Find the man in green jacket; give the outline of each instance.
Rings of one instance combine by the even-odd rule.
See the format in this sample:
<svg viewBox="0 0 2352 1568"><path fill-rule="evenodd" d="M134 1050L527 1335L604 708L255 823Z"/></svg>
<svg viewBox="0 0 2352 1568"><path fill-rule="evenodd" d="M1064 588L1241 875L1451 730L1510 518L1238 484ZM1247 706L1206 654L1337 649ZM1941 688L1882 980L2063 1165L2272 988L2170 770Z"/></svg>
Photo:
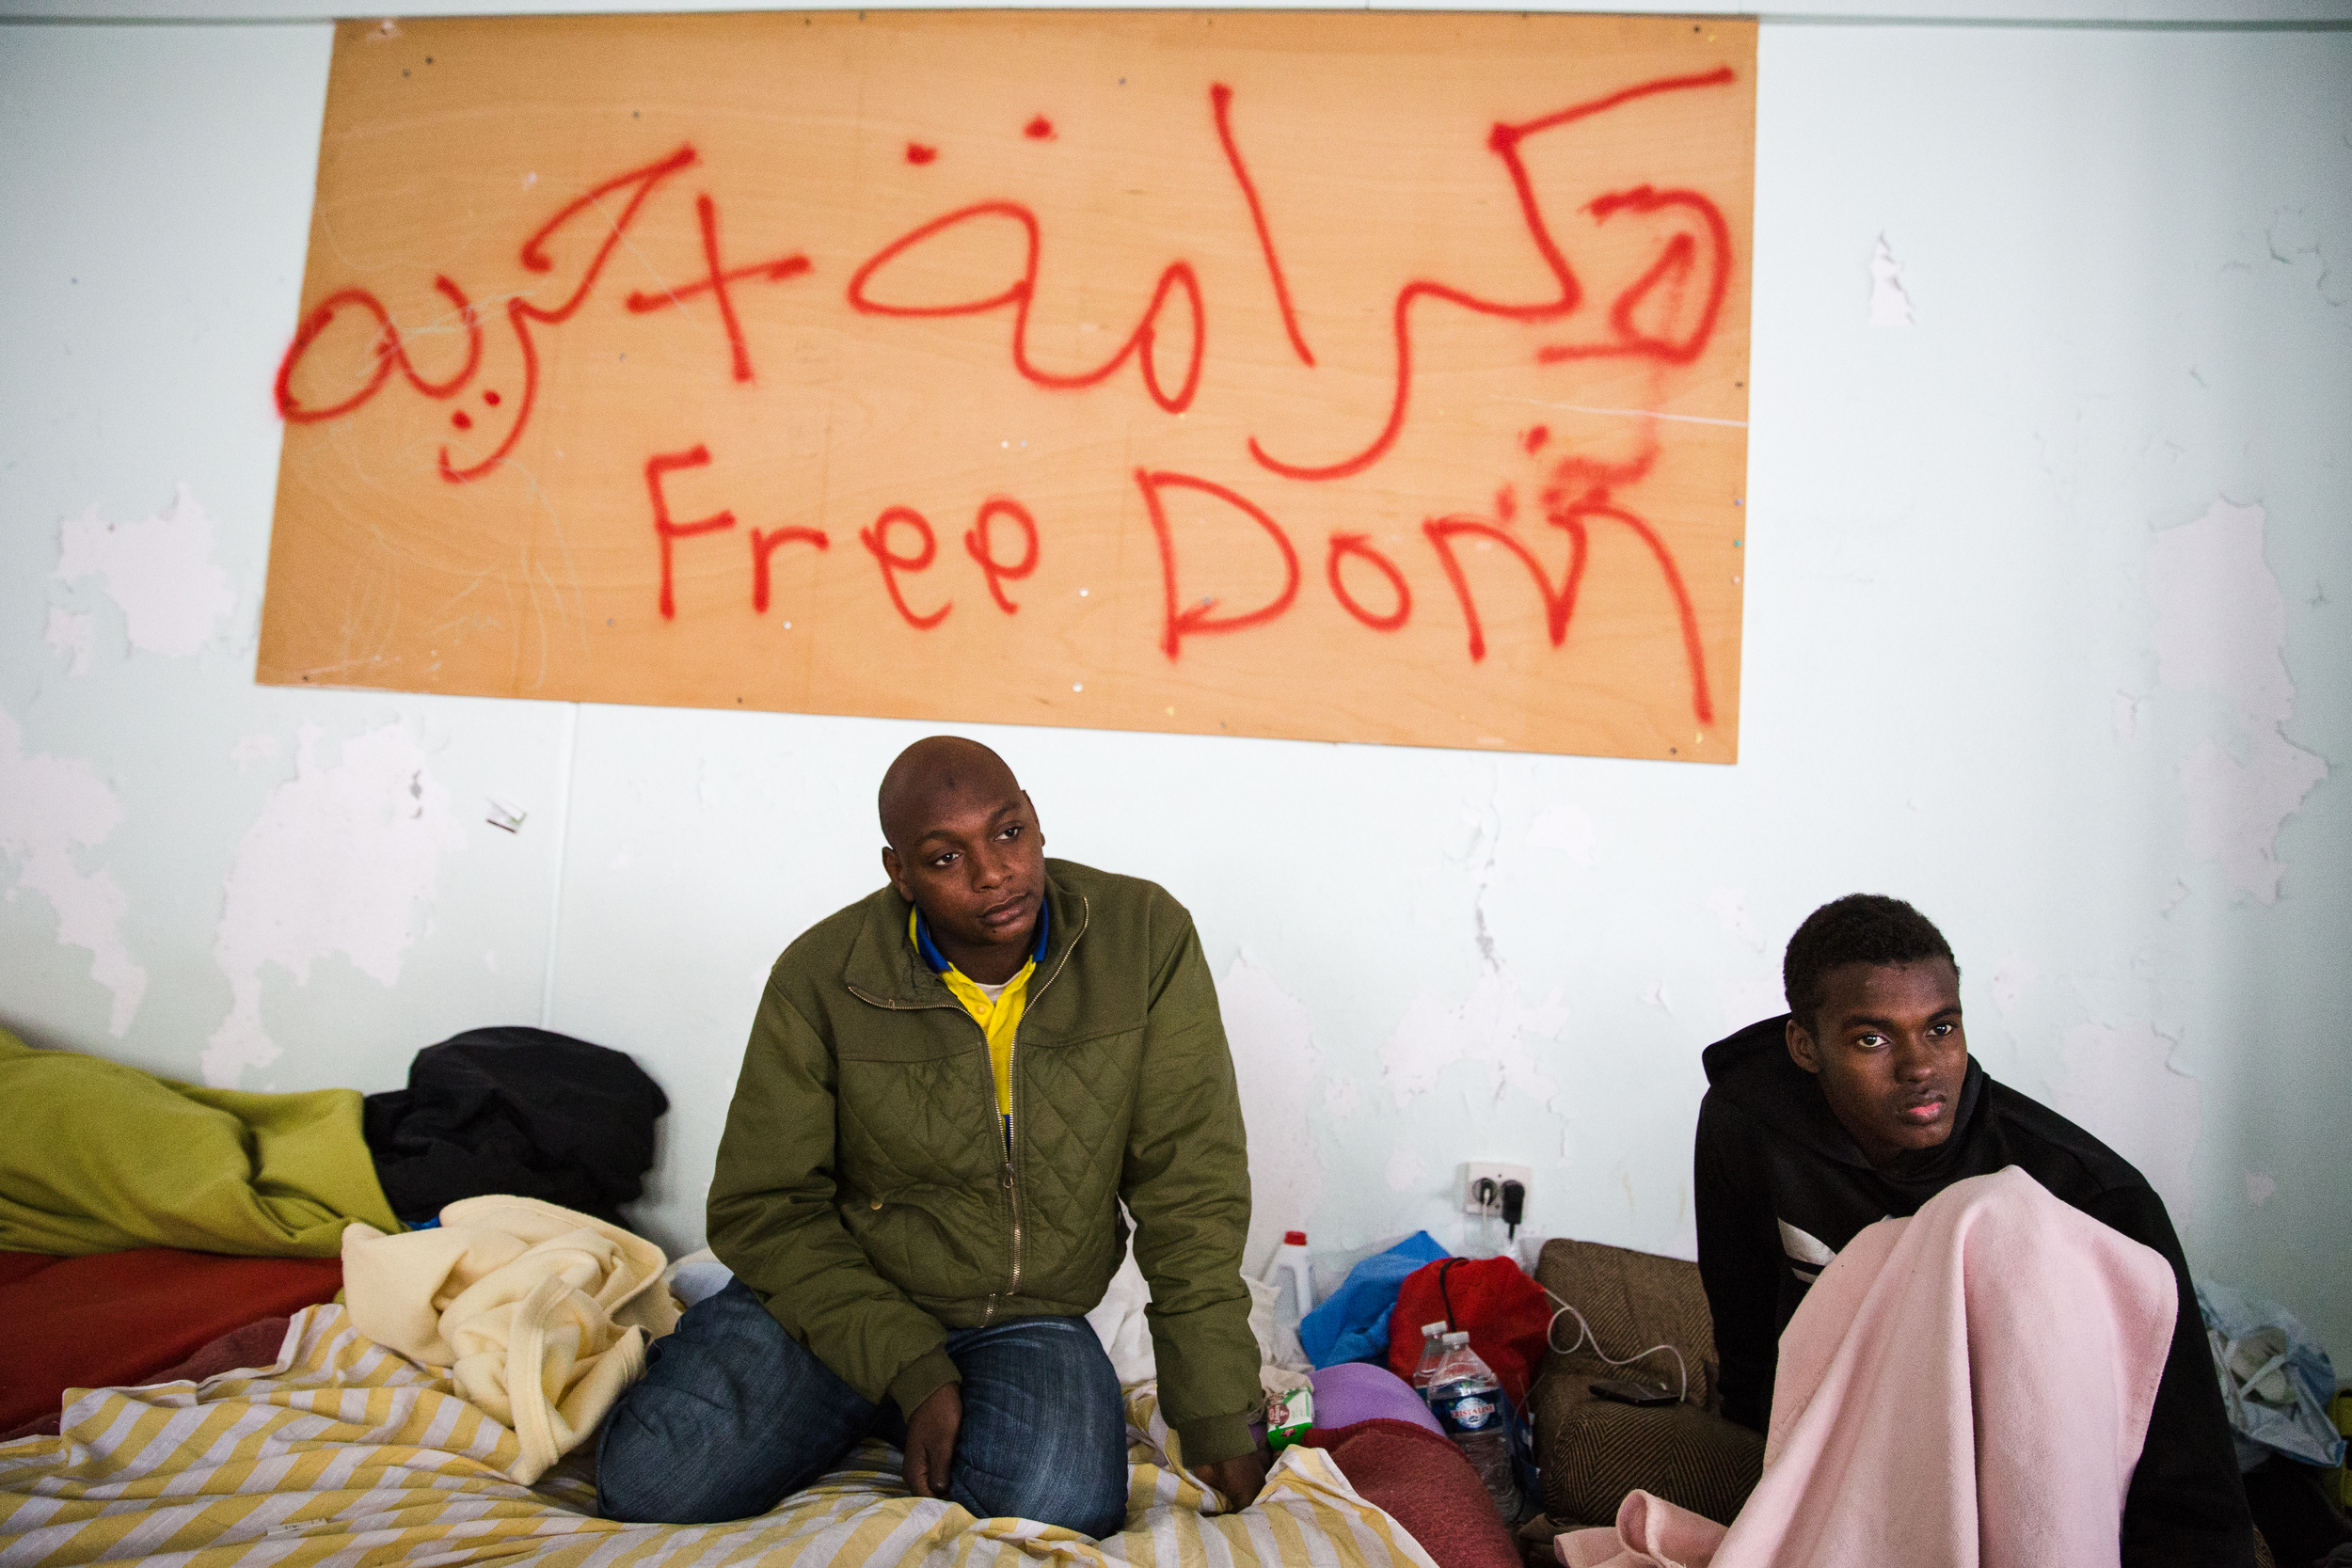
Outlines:
<svg viewBox="0 0 2352 1568"><path fill-rule="evenodd" d="M977 1516L1024 1516L1100 1537L1125 1519L1124 1418L1117 1375L1085 1319L1122 1260L1131 1215L1167 1416L1185 1464L1238 1508L1256 1497L1265 1470L1248 1423L1259 1402L1258 1355L1239 1266L1250 1207L1243 1123L1214 988L1190 916L1157 885L1046 858L1034 807L1001 758L971 740L934 736L900 753L879 792L888 886L818 923L774 964L749 1041L707 1198L709 1243L737 1279L691 1309L610 1418L599 1449L599 1499L607 1517L695 1523L757 1514L825 1473L858 1438L876 1433L900 1444L911 1490L957 1501Z"/></svg>

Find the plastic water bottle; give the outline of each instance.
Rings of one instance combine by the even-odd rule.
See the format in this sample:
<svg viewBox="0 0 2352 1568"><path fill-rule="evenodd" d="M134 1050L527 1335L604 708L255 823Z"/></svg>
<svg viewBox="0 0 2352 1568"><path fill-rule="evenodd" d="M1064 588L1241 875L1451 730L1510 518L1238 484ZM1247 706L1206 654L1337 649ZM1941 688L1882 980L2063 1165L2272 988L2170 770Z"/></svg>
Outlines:
<svg viewBox="0 0 2352 1568"><path fill-rule="evenodd" d="M1274 1306L1275 1358L1279 1364L1305 1369L1310 1363L1298 1338L1299 1322L1314 1306L1306 1232L1291 1229L1274 1255L1265 1280L1278 1291Z"/></svg>
<svg viewBox="0 0 2352 1568"><path fill-rule="evenodd" d="M1451 1327L1445 1320L1421 1325L1425 1343L1417 1367L1410 1379L1410 1385L1426 1404L1429 1398L1429 1391L1444 1354L1443 1338Z"/></svg>
<svg viewBox="0 0 2352 1568"><path fill-rule="evenodd" d="M1434 1416L1471 1464L1506 1525L1517 1525L1522 1506L1513 1465L1504 1398L1495 1374L1470 1346L1469 1333L1459 1330L1442 1334L1424 1395ZM1414 1383L1422 1385L1418 1370Z"/></svg>

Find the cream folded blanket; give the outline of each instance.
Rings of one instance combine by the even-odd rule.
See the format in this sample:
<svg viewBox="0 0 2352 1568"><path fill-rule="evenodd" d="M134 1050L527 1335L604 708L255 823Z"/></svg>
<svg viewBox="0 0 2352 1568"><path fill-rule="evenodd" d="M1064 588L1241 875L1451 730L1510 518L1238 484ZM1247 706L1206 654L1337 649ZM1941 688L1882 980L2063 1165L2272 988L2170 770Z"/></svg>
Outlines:
<svg viewBox="0 0 2352 1568"><path fill-rule="evenodd" d="M1861 1231L1819 1277L1782 1335L1762 1480L1728 1529L1639 1490L1623 1499L1615 1527L1562 1533L1554 1550L1566 1568L2108 1568L2120 1562L2120 1522L2171 1339L2179 1293L2162 1255L2072 1208L2015 1166L1950 1185L1909 1219L1886 1219Z"/></svg>
<svg viewBox="0 0 2352 1568"><path fill-rule="evenodd" d="M527 1196L489 1196L461 1200L443 1209L437 1228L390 1235L359 1222L344 1230L342 1246L347 1311L358 1331L421 1366L447 1370L458 1394L515 1431L522 1452L507 1474L527 1485L584 1439L621 1393L645 1368L644 1345L674 1328L680 1311L661 1281L666 1257L654 1243L587 1215Z"/></svg>

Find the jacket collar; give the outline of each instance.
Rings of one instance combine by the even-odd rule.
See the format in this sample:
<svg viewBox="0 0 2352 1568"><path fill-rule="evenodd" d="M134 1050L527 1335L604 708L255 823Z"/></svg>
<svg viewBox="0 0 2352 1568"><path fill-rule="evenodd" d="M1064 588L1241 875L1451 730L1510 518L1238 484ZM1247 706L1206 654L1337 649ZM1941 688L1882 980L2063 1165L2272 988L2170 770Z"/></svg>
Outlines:
<svg viewBox="0 0 2352 1568"><path fill-rule="evenodd" d="M961 1006L938 974L934 973L906 938L912 905L887 883L865 901L865 916L841 972L844 985L866 1001L891 1007ZM1057 975L1087 926L1090 910L1086 896L1067 888L1055 874L1055 861L1047 860L1045 878L1047 941L1028 994L1035 998Z"/></svg>

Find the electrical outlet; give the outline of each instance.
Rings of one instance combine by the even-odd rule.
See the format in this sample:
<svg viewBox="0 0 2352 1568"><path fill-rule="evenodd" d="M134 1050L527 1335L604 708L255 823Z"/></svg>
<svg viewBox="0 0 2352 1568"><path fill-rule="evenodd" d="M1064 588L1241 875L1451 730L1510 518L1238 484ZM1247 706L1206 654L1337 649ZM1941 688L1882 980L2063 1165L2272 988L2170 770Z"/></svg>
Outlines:
<svg viewBox="0 0 2352 1568"><path fill-rule="evenodd" d="M1532 1172L1529 1166L1491 1162L1468 1162L1462 1167L1461 1195L1463 1212L1470 1216L1501 1215L1500 1187L1504 1180L1518 1180L1525 1190L1532 1187ZM1492 1204L1482 1207L1476 1195L1481 1179L1492 1180L1497 1195Z"/></svg>

